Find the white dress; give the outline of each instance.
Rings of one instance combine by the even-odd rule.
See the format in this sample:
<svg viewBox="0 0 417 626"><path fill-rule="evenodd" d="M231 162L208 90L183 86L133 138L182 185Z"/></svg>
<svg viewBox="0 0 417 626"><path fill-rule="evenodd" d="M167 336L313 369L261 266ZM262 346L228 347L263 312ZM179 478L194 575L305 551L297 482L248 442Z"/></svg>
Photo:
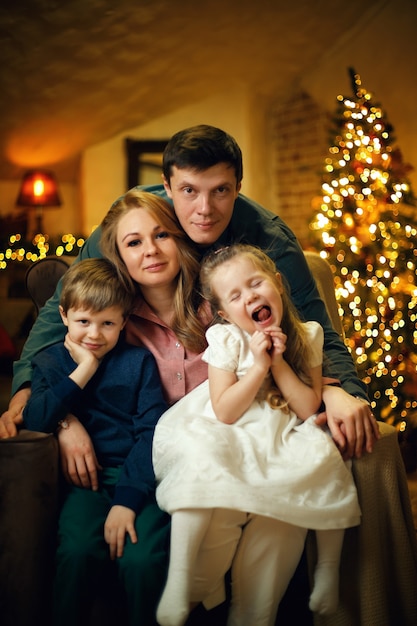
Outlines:
<svg viewBox="0 0 417 626"><path fill-rule="evenodd" d="M294 525L314 529L346 528L360 524L360 511L356 490L351 473L329 435L316 425L314 416L303 422L293 413L271 408L265 400L257 399L239 420L231 426L216 420L209 397L208 381L205 381L171 407L161 418L156 426L153 445L153 460L157 484L156 497L160 508L172 514L175 510L189 508L226 508L272 517ZM232 324L217 324L207 331L208 347L203 358L218 368L235 372L240 378L253 363L248 334ZM311 348L310 367L322 363L323 331L317 322L306 322Z"/></svg>

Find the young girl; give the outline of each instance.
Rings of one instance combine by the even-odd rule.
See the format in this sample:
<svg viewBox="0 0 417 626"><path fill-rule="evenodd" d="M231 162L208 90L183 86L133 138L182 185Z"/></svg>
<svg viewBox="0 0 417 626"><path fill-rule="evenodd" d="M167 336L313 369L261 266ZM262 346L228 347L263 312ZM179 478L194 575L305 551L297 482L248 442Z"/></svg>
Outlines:
<svg viewBox="0 0 417 626"><path fill-rule="evenodd" d="M153 462L158 483L157 500L160 507L172 514L170 563L167 583L158 608L157 619L162 626L180 626L185 623L192 603L201 601L208 609L224 600L224 575L232 566L232 596L228 626L272 625L280 602L302 554L307 528L316 529L319 555L310 602L310 609L324 614L334 612L338 603L338 569L344 529L360 523L360 510L352 477L330 437L314 424L321 402L323 331L318 323L300 321L283 286L281 278L268 256L252 246L236 245L213 252L203 262L200 276L203 295L223 322L207 330L208 348L204 357L209 365L209 379L166 412L156 427L153 446Z"/></svg>

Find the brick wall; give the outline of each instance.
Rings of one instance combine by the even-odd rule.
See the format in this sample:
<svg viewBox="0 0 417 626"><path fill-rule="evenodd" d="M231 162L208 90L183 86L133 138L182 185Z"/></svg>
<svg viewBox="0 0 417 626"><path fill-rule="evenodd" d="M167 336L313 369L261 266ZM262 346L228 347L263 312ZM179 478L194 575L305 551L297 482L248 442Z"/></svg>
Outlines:
<svg viewBox="0 0 417 626"><path fill-rule="evenodd" d="M321 184L321 175L325 159L328 153L330 137L329 132L329 117L327 112L319 108L318 104L305 93L299 92L284 104L279 106L272 115L273 170L273 182L274 204L276 211L292 229L304 247L308 246L308 225L313 213L312 202L320 196Z"/></svg>

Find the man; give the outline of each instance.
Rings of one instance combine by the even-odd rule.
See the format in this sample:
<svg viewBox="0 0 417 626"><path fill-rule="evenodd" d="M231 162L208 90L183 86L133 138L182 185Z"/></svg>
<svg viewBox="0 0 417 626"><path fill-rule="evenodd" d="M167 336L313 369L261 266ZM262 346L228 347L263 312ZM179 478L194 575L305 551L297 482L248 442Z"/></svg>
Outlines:
<svg viewBox="0 0 417 626"><path fill-rule="evenodd" d="M324 347L325 355L323 397L326 413L319 416L323 424L326 420L336 443L346 458L354 456L360 457L364 450L371 452L374 441L379 437L377 424L371 412L364 385L359 381L350 355L332 326L296 237L284 222L277 216L240 194L242 175L242 157L240 149L235 140L225 132L212 126L200 125L177 132L165 148L163 160L163 184L145 188L150 192L169 198L172 202L181 225L202 253L212 246L223 246L238 241L258 246L268 253L288 282L292 298L303 319L316 320L324 327L325 339ZM62 339L58 305L60 286L54 296L42 309L24 347L21 358L15 365L11 399L9 408L0 419L0 438L14 435L21 420L21 412L30 394L31 360L38 351ZM89 444L77 445L73 441L71 467L76 483L93 487L97 484L97 472ZM101 231L99 227L88 239L80 253L78 259L101 256L98 244ZM60 439L61 449L65 443Z"/></svg>

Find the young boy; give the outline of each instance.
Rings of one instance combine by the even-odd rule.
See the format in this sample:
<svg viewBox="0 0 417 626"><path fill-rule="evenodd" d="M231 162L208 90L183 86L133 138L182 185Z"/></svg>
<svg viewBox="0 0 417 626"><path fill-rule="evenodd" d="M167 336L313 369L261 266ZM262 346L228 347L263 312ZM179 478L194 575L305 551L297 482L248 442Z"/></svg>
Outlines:
<svg viewBox="0 0 417 626"><path fill-rule="evenodd" d="M166 571L165 546L157 547L166 537L163 527L168 524L168 516L163 520L154 499L155 487L151 456L152 441L155 424L166 408L153 355L145 349L125 344L120 335L132 306L133 297L121 284L114 267L106 259L89 259L71 266L64 276L59 311L67 332L63 343L54 344L37 354L33 362L32 394L24 412L24 422L27 429L48 432L71 428L71 413L81 421L89 434L101 469L98 490L89 490L65 484L59 518L53 620L59 626L82 623L87 614L90 600L108 572L110 566L115 567L127 597L130 624L154 624L154 610ZM143 572L140 562L149 562L149 554L153 560L152 572Z"/></svg>

